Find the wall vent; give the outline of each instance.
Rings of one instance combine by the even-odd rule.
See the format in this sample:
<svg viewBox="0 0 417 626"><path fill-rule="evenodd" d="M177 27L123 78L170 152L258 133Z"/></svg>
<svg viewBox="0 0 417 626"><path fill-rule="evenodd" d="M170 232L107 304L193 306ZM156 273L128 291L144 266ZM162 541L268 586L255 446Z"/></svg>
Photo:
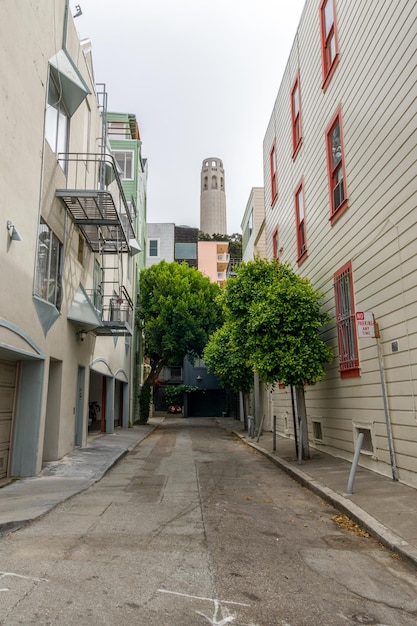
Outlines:
<svg viewBox="0 0 417 626"><path fill-rule="evenodd" d="M361 451L366 454L374 454L374 448L372 439L372 435L371 428L363 427L359 427L355 426L356 434L356 440L358 436L361 432L364 436Z"/></svg>
<svg viewBox="0 0 417 626"><path fill-rule="evenodd" d="M313 436L314 440L322 442L323 440L323 435L322 426L321 422L316 420L312 420L313 434Z"/></svg>

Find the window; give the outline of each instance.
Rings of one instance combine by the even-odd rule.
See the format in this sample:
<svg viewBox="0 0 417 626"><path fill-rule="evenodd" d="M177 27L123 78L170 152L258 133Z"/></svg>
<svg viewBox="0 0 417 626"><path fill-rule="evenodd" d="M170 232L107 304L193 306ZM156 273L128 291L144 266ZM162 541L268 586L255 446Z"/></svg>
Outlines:
<svg viewBox="0 0 417 626"><path fill-rule="evenodd" d="M217 189L217 178L214 174L212 177L212 179L211 188L213 189Z"/></svg>
<svg viewBox="0 0 417 626"><path fill-rule="evenodd" d="M133 151L124 151L114 150L113 153L115 159L121 171L121 178L124 180L134 180L134 155Z"/></svg>
<svg viewBox="0 0 417 626"><path fill-rule="evenodd" d="M279 244L279 238L278 227L276 227L274 231L272 236L272 240L273 258L277 260L279 260L280 253Z"/></svg>
<svg viewBox="0 0 417 626"><path fill-rule="evenodd" d="M208 178L206 175L204 178L203 189L206 190L208 189Z"/></svg>
<svg viewBox="0 0 417 626"><path fill-rule="evenodd" d="M296 228L297 244L297 258L299 265L304 260L307 255L306 227L305 218L304 193L302 183L301 183L295 193Z"/></svg>
<svg viewBox="0 0 417 626"><path fill-rule="evenodd" d="M301 144L302 135L301 134L301 123L300 100L300 96L299 79L297 75L291 94L292 125L293 145L293 159L297 154Z"/></svg>
<svg viewBox="0 0 417 626"><path fill-rule="evenodd" d="M149 239L148 242L148 251L149 257L159 257L159 240L157 239Z"/></svg>
<svg viewBox="0 0 417 626"><path fill-rule="evenodd" d="M244 248L246 247L251 237L253 230L254 225L253 208L252 208L245 226L243 234L242 243Z"/></svg>
<svg viewBox="0 0 417 626"><path fill-rule="evenodd" d="M331 212L331 219L332 223L336 220L347 207L347 197L345 168L340 109L333 119L326 134L328 174Z"/></svg>
<svg viewBox="0 0 417 626"><path fill-rule="evenodd" d="M247 225L249 238L250 237L253 231L254 222L253 209L254 208L252 208L250 213Z"/></svg>
<svg viewBox="0 0 417 626"><path fill-rule="evenodd" d="M37 262L35 276L35 295L52 304L59 310L61 306L62 288L62 245L56 236L50 229L45 222L41 219L38 229Z"/></svg>
<svg viewBox="0 0 417 626"><path fill-rule="evenodd" d="M348 377L359 376L360 372L359 367L358 349L356 329L355 314L353 291L352 269L350 261L334 274L334 282L336 313L336 319L338 336L339 356L339 370L342 377Z"/></svg>
<svg viewBox="0 0 417 626"><path fill-rule="evenodd" d="M68 153L69 123L69 115L66 109L53 75L49 73L48 95L45 122L45 137L56 156L60 153ZM59 161L62 167L64 162Z"/></svg>
<svg viewBox="0 0 417 626"><path fill-rule="evenodd" d="M197 244L192 242L175 242L175 260L182 259L197 259Z"/></svg>
<svg viewBox="0 0 417 626"><path fill-rule="evenodd" d="M321 26L322 48L323 89L326 89L327 86L338 62L338 47L334 0L324 0L321 5Z"/></svg>
<svg viewBox="0 0 417 626"><path fill-rule="evenodd" d="M270 154L270 165L271 187L271 205L273 205L277 198L277 182L276 177L277 173L276 168L276 157L275 142L274 142L271 149Z"/></svg>

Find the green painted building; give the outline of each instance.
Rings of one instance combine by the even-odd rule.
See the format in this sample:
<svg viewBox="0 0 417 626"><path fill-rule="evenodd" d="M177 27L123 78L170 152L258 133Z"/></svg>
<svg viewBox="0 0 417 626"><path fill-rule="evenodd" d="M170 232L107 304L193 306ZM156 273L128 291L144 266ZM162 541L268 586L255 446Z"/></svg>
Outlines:
<svg viewBox="0 0 417 626"><path fill-rule="evenodd" d="M136 254L131 256L128 271L132 273L133 280L135 287L134 300L136 304L137 291L139 287L139 272L145 267L146 255L147 189L147 160L142 157L142 144L137 120L134 114L125 113L107 112L106 116L107 136L111 151L120 175L122 185L135 227L136 239L130 242L131 250L136 250ZM138 417L138 411L136 399L143 380L143 346L142 335L136 326L134 327L132 358L132 372L134 372L134 383L131 387L131 415L135 422Z"/></svg>

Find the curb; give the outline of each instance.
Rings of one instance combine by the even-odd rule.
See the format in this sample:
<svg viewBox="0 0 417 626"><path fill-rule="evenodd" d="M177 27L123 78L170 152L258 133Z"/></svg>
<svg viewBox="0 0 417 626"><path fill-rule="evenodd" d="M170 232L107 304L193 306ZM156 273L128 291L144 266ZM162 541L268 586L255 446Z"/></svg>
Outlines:
<svg viewBox="0 0 417 626"><path fill-rule="evenodd" d="M381 523L360 507L332 489L323 485L301 470L294 467L284 460L273 455L255 443L247 440L240 432L232 431L243 443L256 450L271 461L282 470L302 485L310 490L327 502L343 513L366 530L371 535L387 548L391 551L399 555L417 568L417 549Z"/></svg>

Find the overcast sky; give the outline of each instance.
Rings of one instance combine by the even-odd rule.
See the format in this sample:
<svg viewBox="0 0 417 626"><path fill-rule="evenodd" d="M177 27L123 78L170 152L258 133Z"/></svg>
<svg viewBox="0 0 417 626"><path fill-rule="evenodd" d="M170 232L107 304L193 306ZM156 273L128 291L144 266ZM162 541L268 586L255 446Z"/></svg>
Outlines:
<svg viewBox="0 0 417 626"><path fill-rule="evenodd" d="M108 110L136 114L142 141L142 154L148 161L148 222L171 222L199 227L200 175L202 161L209 156L222 158L225 171L228 234L241 231L240 226L251 188L263 185L263 166L262 147L263 139L300 18L305 0L149 0L71 0L70 5L74 15L76 3L81 6L82 14L74 20L80 39L91 38L96 82L105 83L108 94Z"/></svg>

